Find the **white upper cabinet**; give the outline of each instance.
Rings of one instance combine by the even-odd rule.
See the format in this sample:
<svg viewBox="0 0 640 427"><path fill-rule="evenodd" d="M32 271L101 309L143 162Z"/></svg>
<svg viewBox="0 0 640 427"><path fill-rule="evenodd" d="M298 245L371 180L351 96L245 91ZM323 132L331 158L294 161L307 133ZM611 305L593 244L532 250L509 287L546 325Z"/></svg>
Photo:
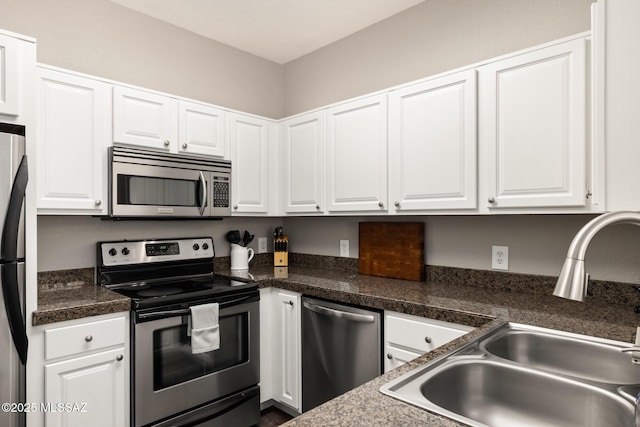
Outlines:
<svg viewBox="0 0 640 427"><path fill-rule="evenodd" d="M323 201L323 191L324 185L323 180L324 124L324 112L315 112L287 120L281 124L282 134L282 140L284 144L284 169L285 173L284 184L284 209L286 213L320 213L324 212Z"/></svg>
<svg viewBox="0 0 640 427"><path fill-rule="evenodd" d="M44 68L38 68L37 159L37 205L39 213L92 214L105 214L108 205L107 194L107 147L110 142L109 126L110 122L110 85L93 79Z"/></svg>
<svg viewBox="0 0 640 427"><path fill-rule="evenodd" d="M387 212L387 95L383 94L360 99L335 106L327 110L326 184L327 200L327 211L332 212Z"/></svg>
<svg viewBox="0 0 640 427"><path fill-rule="evenodd" d="M21 55L20 50L21 46L20 41L14 38L0 34L0 114L12 116L18 116L20 111L20 59Z"/></svg>
<svg viewBox="0 0 640 427"><path fill-rule="evenodd" d="M14 33L0 31L0 115L3 122L22 124L27 122L26 116L27 106L31 101L30 96L32 84L33 72L36 62L35 41Z"/></svg>
<svg viewBox="0 0 640 427"><path fill-rule="evenodd" d="M391 211L396 213L446 209L477 208L477 174L476 71L472 69L427 81L394 91L389 94L389 180Z"/></svg>
<svg viewBox="0 0 640 427"><path fill-rule="evenodd" d="M231 114L229 122L230 145L232 152L232 214L240 213L265 214L269 212L268 194L269 186L269 151L270 121L250 116L238 114Z"/></svg>
<svg viewBox="0 0 640 427"><path fill-rule="evenodd" d="M226 131L227 111L213 106L121 86L114 86L113 142L127 144L177 153L193 154L224 158L228 158L229 149Z"/></svg>
<svg viewBox="0 0 640 427"><path fill-rule="evenodd" d="M226 111L207 105L184 101L179 101L178 105L179 111L178 110L179 122L178 126L179 132L179 138L178 151L183 153L194 154L199 154L223 158L227 158L228 154L228 142L226 136Z"/></svg>
<svg viewBox="0 0 640 427"><path fill-rule="evenodd" d="M113 142L134 145L148 148L159 149L167 151L176 151L178 142L177 99L153 93L120 86L114 86L113 95Z"/></svg>
<svg viewBox="0 0 640 427"><path fill-rule="evenodd" d="M587 74L586 39L580 38L492 62L480 68L480 145L486 147L486 171L486 207L491 208L583 207L586 203L587 104L586 100Z"/></svg>

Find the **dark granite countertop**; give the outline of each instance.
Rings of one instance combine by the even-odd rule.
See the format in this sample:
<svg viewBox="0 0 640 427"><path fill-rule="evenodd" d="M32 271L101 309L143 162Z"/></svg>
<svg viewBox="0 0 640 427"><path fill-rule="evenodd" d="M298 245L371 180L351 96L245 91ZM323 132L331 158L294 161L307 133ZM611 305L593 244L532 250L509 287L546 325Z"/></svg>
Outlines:
<svg viewBox="0 0 640 427"><path fill-rule="evenodd" d="M100 286L95 285L92 268L78 269L38 273L38 303L37 310L32 313L32 324L35 326L105 314L120 312L126 312L130 310L130 299Z"/></svg>
<svg viewBox="0 0 640 427"><path fill-rule="evenodd" d="M604 283L593 286L585 303L566 301L551 295L550 279L537 276L509 274L504 275L460 269L443 269L435 267L428 273L426 282L414 282L355 274L353 263L335 258L335 263L316 263L317 259L304 259L304 265L320 265L324 268L295 265L285 269L276 269L269 265L269 257L263 257L265 262L253 262L248 275L231 273L226 262L216 259L216 273L258 281L261 287L276 287L316 297L381 309L397 311L477 327L473 331L449 343L326 403L290 421L287 426L421 425L426 426L461 426L457 422L435 415L381 394L378 389L387 382L427 362L489 330L504 320L629 342L634 340L636 326L640 325L640 315L634 314L635 289ZM33 324L37 325L107 313L129 310L130 303L128 299L93 284L93 268L39 274L38 310L33 313Z"/></svg>
<svg viewBox="0 0 640 427"><path fill-rule="evenodd" d="M345 271L293 266L286 269L286 279L283 270L275 271L273 267L258 266L250 269L251 276L264 287L272 286L302 293L307 295L382 309L398 311L477 327L475 330L451 342L326 403L288 422L286 426L381 426L414 425L448 427L464 425L457 422L414 407L382 394L378 391L382 385L466 342L496 326L504 320L629 342L633 342L636 326L640 324L640 316L634 313L632 305L600 303L597 298L590 298L584 303L568 301L534 290L530 293L496 289L481 283L455 284L434 281L414 282L361 275ZM218 273L233 275L229 270L222 270Z"/></svg>

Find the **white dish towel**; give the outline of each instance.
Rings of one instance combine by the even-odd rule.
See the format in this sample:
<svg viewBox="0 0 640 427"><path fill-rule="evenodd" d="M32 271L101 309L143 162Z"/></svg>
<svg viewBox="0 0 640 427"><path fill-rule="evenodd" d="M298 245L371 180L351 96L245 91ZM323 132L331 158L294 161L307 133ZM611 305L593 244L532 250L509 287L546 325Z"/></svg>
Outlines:
<svg viewBox="0 0 640 427"><path fill-rule="evenodd" d="M193 354L202 353L219 349L220 345L219 314L219 307L218 303L213 303L209 304L204 304L190 307L191 315L191 346Z"/></svg>

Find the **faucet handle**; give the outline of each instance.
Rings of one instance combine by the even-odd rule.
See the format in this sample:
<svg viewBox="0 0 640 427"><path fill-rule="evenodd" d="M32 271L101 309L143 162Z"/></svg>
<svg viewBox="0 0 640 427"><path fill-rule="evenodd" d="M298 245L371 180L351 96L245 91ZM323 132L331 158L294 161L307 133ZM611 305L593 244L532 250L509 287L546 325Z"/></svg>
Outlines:
<svg viewBox="0 0 640 427"><path fill-rule="evenodd" d="M634 346L627 348L625 348L621 349L621 352L626 353L626 352L630 352L631 353L632 361L633 364L639 364L640 366L640 327L636 327L636 337Z"/></svg>

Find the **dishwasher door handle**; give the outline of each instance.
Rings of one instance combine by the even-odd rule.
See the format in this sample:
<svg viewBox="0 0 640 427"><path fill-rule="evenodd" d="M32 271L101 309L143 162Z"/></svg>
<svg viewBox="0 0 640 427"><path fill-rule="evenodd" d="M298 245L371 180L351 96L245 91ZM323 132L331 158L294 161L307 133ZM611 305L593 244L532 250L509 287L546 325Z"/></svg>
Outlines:
<svg viewBox="0 0 640 427"><path fill-rule="evenodd" d="M346 320L357 322L366 323L374 323L375 317L371 315L367 315L359 314L333 309L304 301L303 304L304 307L314 312L319 314L337 318L342 318Z"/></svg>

